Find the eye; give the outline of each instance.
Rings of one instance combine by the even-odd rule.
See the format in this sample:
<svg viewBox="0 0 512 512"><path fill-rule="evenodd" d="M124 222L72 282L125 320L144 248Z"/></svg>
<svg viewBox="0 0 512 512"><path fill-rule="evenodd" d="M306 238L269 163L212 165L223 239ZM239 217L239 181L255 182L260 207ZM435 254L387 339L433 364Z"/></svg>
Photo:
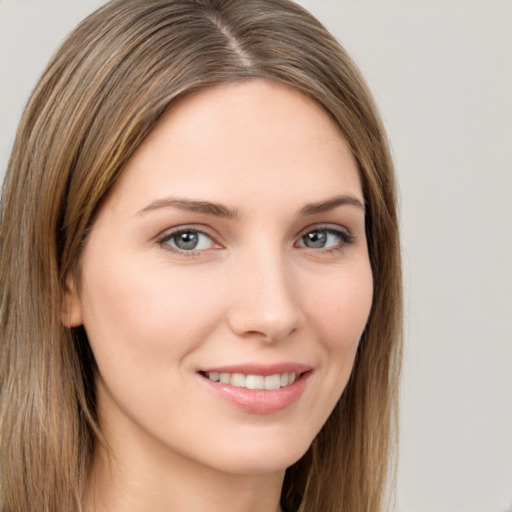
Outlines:
<svg viewBox="0 0 512 512"><path fill-rule="evenodd" d="M324 249L331 250L340 249L348 244L353 243L353 236L345 231L332 228L319 228L309 231L300 237L299 241L297 242L297 246L312 249Z"/></svg>
<svg viewBox="0 0 512 512"><path fill-rule="evenodd" d="M167 248L176 252L187 252L192 253L198 251L211 249L217 247L217 246L210 236L203 232L195 229L179 229L166 234L158 240L158 243Z"/></svg>

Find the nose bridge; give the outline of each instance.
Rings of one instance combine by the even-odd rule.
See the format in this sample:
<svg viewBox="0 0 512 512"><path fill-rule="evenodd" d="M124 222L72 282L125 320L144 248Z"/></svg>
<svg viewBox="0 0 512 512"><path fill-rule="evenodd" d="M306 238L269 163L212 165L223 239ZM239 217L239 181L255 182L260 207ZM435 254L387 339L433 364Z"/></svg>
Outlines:
<svg viewBox="0 0 512 512"><path fill-rule="evenodd" d="M298 296L294 293L293 270L282 249L276 245L259 245L240 256L233 282L233 300L230 315L230 323L233 330L240 335L261 337L268 341L277 341L286 337L299 327L302 315Z"/></svg>

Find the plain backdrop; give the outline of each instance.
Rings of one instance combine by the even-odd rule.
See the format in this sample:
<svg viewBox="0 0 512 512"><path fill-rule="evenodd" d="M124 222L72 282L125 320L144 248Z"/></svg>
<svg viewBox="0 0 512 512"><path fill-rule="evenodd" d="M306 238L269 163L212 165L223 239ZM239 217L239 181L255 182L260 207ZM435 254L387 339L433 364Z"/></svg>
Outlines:
<svg viewBox="0 0 512 512"><path fill-rule="evenodd" d="M376 97L391 138L400 184L406 303L406 353L403 384L402 426L397 505L399 512L502 512L512 509L512 75L512 2L508 0L301 0L302 4L314 13L334 33L359 64ZM0 0L0 174L4 174L17 123L27 98L51 54L80 19L102 4L102 0Z"/></svg>

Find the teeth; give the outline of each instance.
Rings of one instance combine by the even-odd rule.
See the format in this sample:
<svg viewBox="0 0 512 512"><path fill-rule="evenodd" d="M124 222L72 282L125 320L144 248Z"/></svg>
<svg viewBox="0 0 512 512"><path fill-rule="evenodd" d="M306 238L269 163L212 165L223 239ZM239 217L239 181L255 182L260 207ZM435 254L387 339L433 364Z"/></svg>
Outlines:
<svg viewBox="0 0 512 512"><path fill-rule="evenodd" d="M203 375L215 382L219 382L225 384L229 384L235 387L242 387L253 390L258 390L262 389L269 390L276 390L290 385L294 383L297 377L296 373L290 373L276 374L268 376L256 375L246 375L239 373L231 373L208 372Z"/></svg>
<svg viewBox="0 0 512 512"><path fill-rule="evenodd" d="M238 387L245 387L246 385L246 380L245 375L236 373L232 373L234 374L231 374L230 384L233 386Z"/></svg>
<svg viewBox="0 0 512 512"><path fill-rule="evenodd" d="M275 374L277 375L265 376L265 389L269 390L273 390L281 388L280 387L280 374Z"/></svg>
<svg viewBox="0 0 512 512"><path fill-rule="evenodd" d="M248 375L246 378L245 386L249 389L264 389L265 387L265 379L263 376L253 375Z"/></svg>
<svg viewBox="0 0 512 512"><path fill-rule="evenodd" d="M209 379L213 381L219 381L220 379L220 373L218 372L210 372L209 375Z"/></svg>

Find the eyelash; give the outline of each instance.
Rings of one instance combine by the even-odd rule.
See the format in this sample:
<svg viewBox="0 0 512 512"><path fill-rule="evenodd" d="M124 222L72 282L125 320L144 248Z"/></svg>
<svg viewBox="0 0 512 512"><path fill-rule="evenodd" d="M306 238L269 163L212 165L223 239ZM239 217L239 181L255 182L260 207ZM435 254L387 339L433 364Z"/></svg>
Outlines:
<svg viewBox="0 0 512 512"><path fill-rule="evenodd" d="M355 243L355 237L346 230L327 226L317 226L313 228L309 228L301 234L298 240L303 241L308 234L315 233L325 233L329 235L333 235L338 238L339 241L334 246L326 248L320 248L316 249L305 246L300 246L315 251L320 251L324 254L334 254L343 251L348 246Z"/></svg>
<svg viewBox="0 0 512 512"><path fill-rule="evenodd" d="M165 233L160 237L156 241L162 248L180 256L190 258L199 256L206 249L196 250L183 250L166 243L172 240L183 234L194 234L206 236L215 244L214 238L204 231L193 227L185 227L183 228L179 228Z"/></svg>
<svg viewBox="0 0 512 512"><path fill-rule="evenodd" d="M306 249L310 249L315 252L321 252L324 254L333 254L344 250L346 246L353 244L355 241L355 237L347 231L342 229L338 229L328 226L318 226L313 228L309 228L298 237L298 241L303 241L308 234L315 233L324 233L338 237L339 242L332 247L326 248L311 248L304 245L298 246ZM168 242L183 234L195 234L201 236L205 236L210 239L212 244L216 244L215 239L203 230L192 227L177 228L171 232L167 232L158 238L156 241L162 248L182 257L191 258L199 256L207 249L193 250L184 250L171 246ZM298 243L297 241L294 246Z"/></svg>

